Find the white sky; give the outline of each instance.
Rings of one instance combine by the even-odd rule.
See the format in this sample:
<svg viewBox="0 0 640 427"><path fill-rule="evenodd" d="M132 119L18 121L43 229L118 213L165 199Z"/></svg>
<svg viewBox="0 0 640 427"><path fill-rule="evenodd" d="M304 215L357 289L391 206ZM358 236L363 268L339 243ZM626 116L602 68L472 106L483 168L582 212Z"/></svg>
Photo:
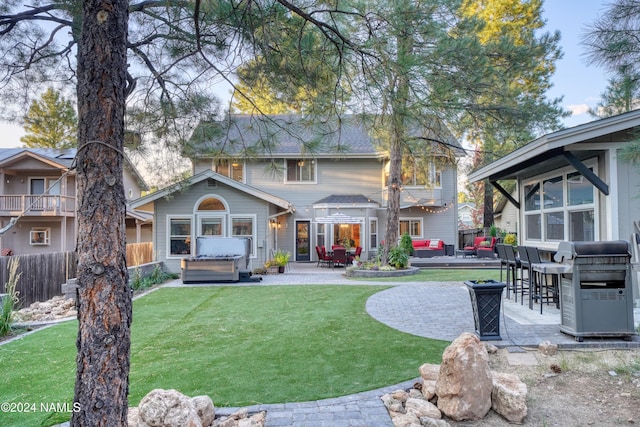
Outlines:
<svg viewBox="0 0 640 427"><path fill-rule="evenodd" d="M594 107L597 103L606 86L607 77L602 69L591 66L587 67L583 58L584 50L579 43L580 37L586 26L594 22L597 17L601 14L608 1L594 0L545 0L543 16L547 21L547 31L559 30L562 35L561 43L564 54L564 58L557 63L557 70L552 79L554 86L549 92L549 98L564 96L562 106L574 112L572 116L565 120L565 126L573 126L593 120L585 111L590 107ZM20 126L0 122L0 148L18 147L22 145L19 139L24 133Z"/></svg>

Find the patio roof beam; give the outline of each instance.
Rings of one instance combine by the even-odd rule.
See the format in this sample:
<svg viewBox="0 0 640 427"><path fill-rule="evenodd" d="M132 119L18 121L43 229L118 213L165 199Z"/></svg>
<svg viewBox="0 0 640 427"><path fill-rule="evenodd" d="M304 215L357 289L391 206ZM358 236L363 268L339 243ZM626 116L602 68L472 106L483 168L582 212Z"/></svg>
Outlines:
<svg viewBox="0 0 640 427"><path fill-rule="evenodd" d="M506 190L496 181L490 181L493 186L504 196L518 209L520 209L520 203L512 197L512 195Z"/></svg>
<svg viewBox="0 0 640 427"><path fill-rule="evenodd" d="M577 158L573 153L567 151L562 154L568 162L590 182L604 194L609 196L609 188L607 184L603 181Z"/></svg>

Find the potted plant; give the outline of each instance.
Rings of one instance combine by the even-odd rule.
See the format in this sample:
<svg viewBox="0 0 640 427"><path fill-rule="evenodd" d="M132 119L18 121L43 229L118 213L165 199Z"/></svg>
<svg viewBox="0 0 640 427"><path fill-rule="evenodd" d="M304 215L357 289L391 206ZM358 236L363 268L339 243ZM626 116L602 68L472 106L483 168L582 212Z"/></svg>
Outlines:
<svg viewBox="0 0 640 427"><path fill-rule="evenodd" d="M274 254L273 260L278 267L279 274L280 273L284 273L285 267L289 261L290 257L290 253L281 249L277 249Z"/></svg>

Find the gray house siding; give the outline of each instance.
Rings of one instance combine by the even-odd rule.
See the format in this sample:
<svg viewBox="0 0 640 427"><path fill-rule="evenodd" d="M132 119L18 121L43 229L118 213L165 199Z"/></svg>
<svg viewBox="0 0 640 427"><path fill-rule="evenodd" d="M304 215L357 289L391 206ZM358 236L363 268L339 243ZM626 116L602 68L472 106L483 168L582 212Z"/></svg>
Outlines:
<svg viewBox="0 0 640 427"><path fill-rule="evenodd" d="M312 182L286 182L284 173L274 174L267 169L269 163L265 160L248 161L244 166L244 183L291 202L295 209L292 214L280 218L281 228L273 230L269 228L265 246L271 250L277 247L295 254L295 224L299 221L309 221L311 225L310 247L311 251L311 262L316 260L314 248L318 243L316 218L323 217L339 212L362 220L360 231L363 247L363 259L369 259L374 256L377 245L371 245L370 219L376 219L378 244L383 240L386 223L386 203L384 181L384 171L385 161L375 158L358 158L334 159L318 158L313 160L316 165L316 179ZM454 166L441 169L441 188L426 188L421 186L407 187L402 196L402 206L427 203L431 206L427 209L418 207L402 209L400 218L419 218L423 224L421 238L440 238L448 244L455 244L457 240L457 213L456 209L457 187L457 171ZM375 209L370 208L345 206L324 208L314 206L316 202L330 195L362 195L379 207ZM213 162L209 159L200 159L194 162L194 173L211 170ZM334 243L332 239L333 225L326 225L326 244ZM281 166L285 168L285 160L280 158Z"/></svg>
<svg viewBox="0 0 640 427"><path fill-rule="evenodd" d="M621 161L618 165L618 172L617 176L618 186L618 192L621 196L618 201L620 238L628 240L633 232L638 232L638 230L634 230L633 225L634 221L640 224L640 166ZM628 198L623 196L628 194Z"/></svg>
<svg viewBox="0 0 640 427"><path fill-rule="evenodd" d="M194 243L197 236L198 218L208 213L195 213L199 201L206 197L214 197L224 201L228 207L228 211L224 212L216 211L211 211L212 214L222 214L225 218L226 235L230 235L230 218L235 215L244 215L255 217L255 229L254 234L258 236L254 245L255 252L252 256L252 264L257 265L255 259L265 259L268 248L264 238L258 237L268 235L267 231L269 210L269 204L264 201L240 192L219 182L215 186L211 186L210 181L206 180L193 185L187 191L175 192L170 199L161 198L155 202L156 222L156 236L154 248L158 259L164 260L168 271L176 273L180 272L180 264L181 258L194 255L195 248ZM168 252L168 219L177 217L191 219L191 253L183 256L171 256Z"/></svg>

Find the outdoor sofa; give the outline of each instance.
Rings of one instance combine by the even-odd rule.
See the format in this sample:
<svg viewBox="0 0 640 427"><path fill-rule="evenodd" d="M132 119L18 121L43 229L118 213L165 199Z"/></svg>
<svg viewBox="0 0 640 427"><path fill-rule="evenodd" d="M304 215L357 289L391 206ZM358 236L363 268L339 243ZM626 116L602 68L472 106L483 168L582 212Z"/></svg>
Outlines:
<svg viewBox="0 0 640 427"><path fill-rule="evenodd" d="M412 240L412 244L414 249L414 256L422 258L429 258L437 256L444 256L445 252L444 241L439 239L430 239L426 240Z"/></svg>

